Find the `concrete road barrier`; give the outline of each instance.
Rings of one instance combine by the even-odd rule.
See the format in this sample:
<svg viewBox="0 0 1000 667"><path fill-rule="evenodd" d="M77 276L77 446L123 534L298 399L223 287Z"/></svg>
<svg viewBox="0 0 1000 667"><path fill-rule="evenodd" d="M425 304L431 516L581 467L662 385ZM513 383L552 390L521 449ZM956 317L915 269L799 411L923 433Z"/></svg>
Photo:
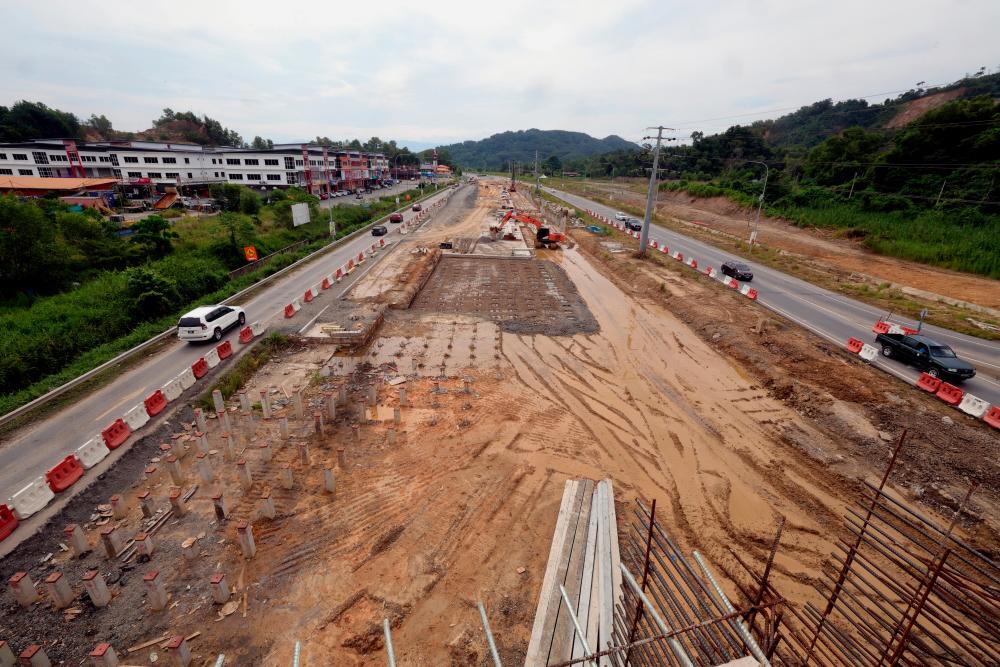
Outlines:
<svg viewBox="0 0 1000 667"><path fill-rule="evenodd" d="M16 518L20 520L25 520L45 507L55 496L54 492L49 488L44 477L40 476L12 495L10 501L10 506Z"/></svg>
<svg viewBox="0 0 1000 667"><path fill-rule="evenodd" d="M109 451L102 438L95 436L76 449L76 455L85 469L89 469L101 461L108 455Z"/></svg>
<svg viewBox="0 0 1000 667"><path fill-rule="evenodd" d="M123 419L131 431L135 431L145 425L149 420L149 415L144 404L138 404L126 412Z"/></svg>

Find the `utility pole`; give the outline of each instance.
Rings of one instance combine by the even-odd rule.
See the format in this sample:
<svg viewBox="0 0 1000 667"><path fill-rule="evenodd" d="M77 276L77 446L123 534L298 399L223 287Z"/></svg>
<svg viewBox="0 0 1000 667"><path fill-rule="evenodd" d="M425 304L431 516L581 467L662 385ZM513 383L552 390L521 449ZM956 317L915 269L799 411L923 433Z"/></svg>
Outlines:
<svg viewBox="0 0 1000 667"><path fill-rule="evenodd" d="M537 195L539 200L538 205L539 210L541 210L541 196L539 186L539 180L538 157L538 152L536 149L535 154L534 166L535 186L535 191Z"/></svg>
<svg viewBox="0 0 1000 667"><path fill-rule="evenodd" d="M756 242L762 205L764 200L769 173L769 167L765 162L759 161L747 161L749 162L763 165L765 169L765 176L762 191L759 197L758 207L756 213L753 229L750 235L749 244L749 251L752 252L754 243Z"/></svg>
<svg viewBox="0 0 1000 667"><path fill-rule="evenodd" d="M854 190L857 177L857 172L855 172L852 181L849 194L849 200L852 198L853 194L853 190Z"/></svg>
<svg viewBox="0 0 1000 667"><path fill-rule="evenodd" d="M939 193L935 202L935 206L936 208L939 204L945 188L947 181L947 179L945 178L939 191Z"/></svg>
<svg viewBox="0 0 1000 667"><path fill-rule="evenodd" d="M656 193L658 170L658 161L661 143L663 139L663 130L674 130L660 125L655 128L646 128L649 129L657 129L658 133L656 139L653 162L648 190L644 220L640 236L639 249L639 256L644 258L648 242L649 231L654 203L654 197Z"/></svg>

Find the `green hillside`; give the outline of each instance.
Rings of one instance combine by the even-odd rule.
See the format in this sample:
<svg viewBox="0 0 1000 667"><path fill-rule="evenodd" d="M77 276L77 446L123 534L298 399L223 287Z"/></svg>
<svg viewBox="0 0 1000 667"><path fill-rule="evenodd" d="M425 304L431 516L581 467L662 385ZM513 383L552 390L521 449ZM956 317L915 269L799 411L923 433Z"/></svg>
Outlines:
<svg viewBox="0 0 1000 667"><path fill-rule="evenodd" d="M528 130L503 132L478 141L467 141L438 148L439 152L447 152L457 165L470 169L505 169L511 160L526 164L533 163L537 152L540 163L554 157L557 161L577 160L616 151L629 150L638 150L639 146L616 135L598 139L584 133L559 130L548 130L530 129Z"/></svg>

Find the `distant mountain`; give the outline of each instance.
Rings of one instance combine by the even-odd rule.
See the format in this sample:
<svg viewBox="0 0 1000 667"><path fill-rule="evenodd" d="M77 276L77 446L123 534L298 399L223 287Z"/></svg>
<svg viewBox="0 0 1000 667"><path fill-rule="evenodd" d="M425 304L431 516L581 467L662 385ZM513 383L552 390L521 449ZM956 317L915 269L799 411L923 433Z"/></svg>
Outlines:
<svg viewBox="0 0 1000 667"><path fill-rule="evenodd" d="M480 168L503 169L512 160L526 164L534 161L536 152L540 163L554 155L561 161L580 159L615 151L630 150L639 150L639 146L616 135L598 139L584 133L559 130L548 130L531 129L527 130L503 132L478 141L469 141L438 147L439 152L447 152L455 164L472 169Z"/></svg>

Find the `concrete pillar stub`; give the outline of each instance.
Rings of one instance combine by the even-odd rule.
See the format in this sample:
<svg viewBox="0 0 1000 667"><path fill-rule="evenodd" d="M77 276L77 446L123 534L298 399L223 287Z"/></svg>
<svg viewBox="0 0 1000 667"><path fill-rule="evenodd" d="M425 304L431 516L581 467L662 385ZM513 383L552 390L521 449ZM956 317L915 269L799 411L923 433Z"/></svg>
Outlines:
<svg viewBox="0 0 1000 667"><path fill-rule="evenodd" d="M169 495L169 500L174 516L178 518L185 516L187 512L186 504L184 503L180 489L172 489Z"/></svg>
<svg viewBox="0 0 1000 667"><path fill-rule="evenodd" d="M282 440L287 440L289 437L289 425L287 416L281 416L279 423L279 429Z"/></svg>
<svg viewBox="0 0 1000 667"><path fill-rule="evenodd" d="M261 493L261 500L259 514L260 517L274 520L276 514L276 510L274 500L271 496L270 491L265 491Z"/></svg>
<svg viewBox="0 0 1000 667"><path fill-rule="evenodd" d="M326 466L323 471L324 479L324 489L326 493L335 494L335 475L332 467Z"/></svg>
<svg viewBox="0 0 1000 667"><path fill-rule="evenodd" d="M341 406L346 406L347 402L347 392L346 385L342 385L339 389L339 393L338 402Z"/></svg>
<svg viewBox="0 0 1000 667"><path fill-rule="evenodd" d="M224 605L230 599L231 593L224 573L218 572L213 575L210 580L210 585L214 604Z"/></svg>
<svg viewBox="0 0 1000 667"><path fill-rule="evenodd" d="M99 608L107 606L111 600L111 595L105 580L98 570L91 570L83 575L82 579L84 587L94 606Z"/></svg>
<svg viewBox="0 0 1000 667"><path fill-rule="evenodd" d="M225 411L225 405L221 391L215 388L212 392L213 405L216 413L223 412Z"/></svg>
<svg viewBox="0 0 1000 667"><path fill-rule="evenodd" d="M90 547L85 534L78 524L68 524L64 530L65 536L74 556L79 557L91 551Z"/></svg>
<svg viewBox="0 0 1000 667"><path fill-rule="evenodd" d="M395 428L391 428L387 430L387 441L389 445L396 445L396 435L397 433Z"/></svg>
<svg viewBox="0 0 1000 667"><path fill-rule="evenodd" d="M166 458L167 469L171 479L172 483L178 486L182 486L184 479L180 463L176 456L171 455Z"/></svg>
<svg viewBox="0 0 1000 667"><path fill-rule="evenodd" d="M205 452L196 455L196 464L199 476L204 483L210 483L214 478L214 472Z"/></svg>
<svg viewBox="0 0 1000 667"><path fill-rule="evenodd" d="M19 657L20 665L28 667L51 667L51 662L43 649L40 645L34 644L22 651Z"/></svg>
<svg viewBox="0 0 1000 667"><path fill-rule="evenodd" d="M337 448L337 455L338 465L342 471L346 469L346 456L344 448Z"/></svg>
<svg viewBox="0 0 1000 667"><path fill-rule="evenodd" d="M332 424L336 420L337 402L334 394L332 392L326 395L327 411L327 417L330 424Z"/></svg>
<svg viewBox="0 0 1000 667"><path fill-rule="evenodd" d="M119 667L120 663L118 658L114 650L110 644L106 643L100 643L89 653L93 667Z"/></svg>
<svg viewBox="0 0 1000 667"><path fill-rule="evenodd" d="M153 498L149 490L143 490L137 494L137 496L142 513L144 518L151 518L155 513L155 508Z"/></svg>
<svg viewBox="0 0 1000 667"><path fill-rule="evenodd" d="M133 538L135 543L137 556L142 556L151 557L155 549L155 543L151 535L144 532L140 532Z"/></svg>
<svg viewBox="0 0 1000 667"><path fill-rule="evenodd" d="M197 440L197 448L200 453L207 454L210 449L206 432L196 432L195 436Z"/></svg>
<svg viewBox="0 0 1000 667"><path fill-rule="evenodd" d="M143 580L146 587L147 595L147 601L153 611L161 611L166 608L168 597L161 578L158 571L151 571L144 576Z"/></svg>
<svg viewBox="0 0 1000 667"><path fill-rule="evenodd" d="M293 489L293 473L290 464L286 463L282 465L280 475L282 487L287 490Z"/></svg>
<svg viewBox="0 0 1000 667"><path fill-rule="evenodd" d="M27 572L18 572L10 577L9 584L19 605L25 608L30 607L33 603L39 599L39 594L33 581Z"/></svg>
<svg viewBox="0 0 1000 667"><path fill-rule="evenodd" d="M393 421L396 426L400 425L401 421L401 409L399 406L395 406L393 412Z"/></svg>
<svg viewBox="0 0 1000 667"><path fill-rule="evenodd" d="M245 390L240 390L238 394L241 410L244 413L249 412L251 408L250 398Z"/></svg>
<svg viewBox="0 0 1000 667"><path fill-rule="evenodd" d="M302 442L297 444L298 455L300 463L304 466L309 466L309 452L308 443Z"/></svg>
<svg viewBox="0 0 1000 667"><path fill-rule="evenodd" d="M256 547L254 539L252 524L245 520L241 520L237 526L237 531L241 548L245 558L252 559L256 552Z"/></svg>
<svg viewBox="0 0 1000 667"><path fill-rule="evenodd" d="M217 491L212 497L215 515L220 522L228 518L230 511L228 499L222 491Z"/></svg>
<svg viewBox="0 0 1000 667"><path fill-rule="evenodd" d="M179 635L172 638L168 641L167 648L168 654L171 656L173 667L189 667L192 661L192 657L190 649L183 635Z"/></svg>
<svg viewBox="0 0 1000 667"><path fill-rule="evenodd" d="M245 489L249 489L252 485L252 473L245 459L239 459L236 463L240 485Z"/></svg>
<svg viewBox="0 0 1000 667"><path fill-rule="evenodd" d="M207 425L205 417L204 412L201 408L194 408L195 419L195 423L197 431L203 433L207 431Z"/></svg>
<svg viewBox="0 0 1000 667"><path fill-rule="evenodd" d="M17 660L10 645L5 640L0 640L0 667L15 667Z"/></svg>
<svg viewBox="0 0 1000 667"><path fill-rule="evenodd" d="M265 441L259 445L259 451L261 456L261 460L266 463L271 461L273 457L273 450L269 442Z"/></svg>
<svg viewBox="0 0 1000 667"><path fill-rule="evenodd" d="M102 543L104 546L107 560L115 560L118 554L121 550L123 538L121 532L113 526L107 526L101 530L100 534Z"/></svg>
<svg viewBox="0 0 1000 667"><path fill-rule="evenodd" d="M116 495L112 495L110 500L110 504L112 509L113 518L117 520L121 520L125 518L127 514L125 505L120 496Z"/></svg>
<svg viewBox="0 0 1000 667"><path fill-rule="evenodd" d="M377 403L377 387L373 384L368 386L367 397L369 406L375 406Z"/></svg>
<svg viewBox="0 0 1000 667"><path fill-rule="evenodd" d="M407 406L406 400L407 402L406 393L406 387L400 387L398 391L399 393L399 406Z"/></svg>
<svg viewBox="0 0 1000 667"><path fill-rule="evenodd" d="M52 573L46 578L45 583L49 598L56 609L63 609L71 605L74 601L75 597L67 577L57 571Z"/></svg>
<svg viewBox="0 0 1000 667"><path fill-rule="evenodd" d="M270 395L268 389L265 388L260 390L260 400L262 411L262 418L269 421L272 417L272 412L270 400Z"/></svg>
<svg viewBox="0 0 1000 667"><path fill-rule="evenodd" d="M303 419L304 413L302 388L294 387L293 390L293 407L296 418L300 420Z"/></svg>

